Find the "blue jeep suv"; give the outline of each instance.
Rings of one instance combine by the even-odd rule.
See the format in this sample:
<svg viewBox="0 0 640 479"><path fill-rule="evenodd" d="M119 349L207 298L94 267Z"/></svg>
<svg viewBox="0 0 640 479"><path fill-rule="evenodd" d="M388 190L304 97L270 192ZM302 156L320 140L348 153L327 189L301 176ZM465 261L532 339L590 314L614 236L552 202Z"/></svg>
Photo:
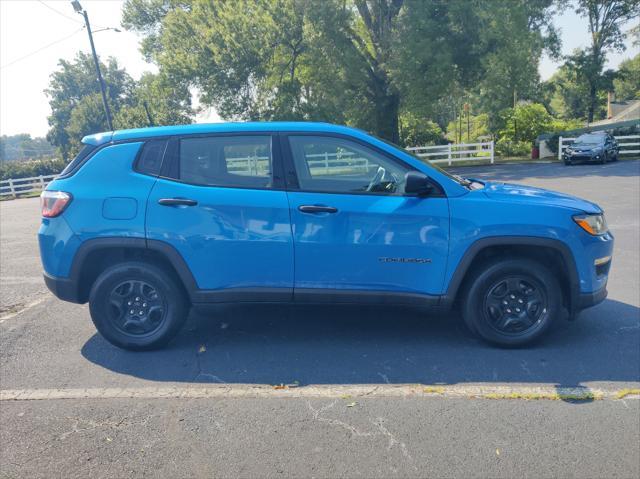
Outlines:
<svg viewBox="0 0 640 479"><path fill-rule="evenodd" d="M600 208L591 202L538 188L463 178L447 173L400 148L355 129L327 124L285 122L194 125L114 131L85 137L82 151L42 194L42 218L39 240L46 284L58 298L75 303L89 303L91 316L99 332L114 345L135 350L157 348L167 343L179 330L191 308L226 302L350 303L416 306L440 310L458 307L469 329L489 342L510 346L522 345L540 337L559 316L574 317L580 310L604 300L614 241Z"/></svg>

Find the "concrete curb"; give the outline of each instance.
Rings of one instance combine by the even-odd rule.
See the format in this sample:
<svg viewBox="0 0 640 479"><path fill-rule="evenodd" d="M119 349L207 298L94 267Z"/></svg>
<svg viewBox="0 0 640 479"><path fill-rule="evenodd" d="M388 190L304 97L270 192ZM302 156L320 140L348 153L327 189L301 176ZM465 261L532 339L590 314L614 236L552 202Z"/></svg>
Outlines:
<svg viewBox="0 0 640 479"><path fill-rule="evenodd" d="M640 398L640 389L599 388L591 389L586 387L566 388L552 386L460 385L315 385L299 387L295 385L233 385L221 384L195 387L189 386L147 387L133 388L27 389L0 390L0 401L68 400L115 399L137 398L144 399L197 399L220 398L345 398L380 397L449 398L486 399L590 401L597 400L612 400L628 398Z"/></svg>

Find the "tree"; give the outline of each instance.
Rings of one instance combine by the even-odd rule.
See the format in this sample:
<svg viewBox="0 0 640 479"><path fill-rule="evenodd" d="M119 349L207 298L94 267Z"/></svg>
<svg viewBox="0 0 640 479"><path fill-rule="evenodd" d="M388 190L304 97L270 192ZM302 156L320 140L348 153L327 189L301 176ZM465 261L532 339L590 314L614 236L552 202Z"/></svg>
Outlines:
<svg viewBox="0 0 640 479"><path fill-rule="evenodd" d="M552 58L560 58L560 43L559 36L552 22L553 15L560 6L553 0L526 0L524 1L494 2L493 8L482 9L482 15L487 17L485 21L486 27L482 34L487 37L486 42L494 46L482 60L485 66L483 74L473 91L477 108L489 114L490 125L495 126L501 111L514 105L518 101L539 101L540 91L540 83L538 69L540 57L544 51Z"/></svg>
<svg viewBox="0 0 640 479"><path fill-rule="evenodd" d="M181 2L150 0L130 0L124 6L123 25L144 34L143 51L167 72L171 79L199 89L202 93L201 102L215 106L222 117L251 120L274 120L278 119L346 121L351 118L370 121L378 134L397 141L399 99L397 91L392 84L387 63L394 25L403 0L357 1L346 3L341 0L314 1L310 0L271 0L201 1Z"/></svg>
<svg viewBox="0 0 640 479"><path fill-rule="evenodd" d="M619 67L617 76L613 81L614 89L616 100L622 101L635 99L640 101L640 53L633 58L622 62Z"/></svg>
<svg viewBox="0 0 640 479"><path fill-rule="evenodd" d="M58 148L66 161L80 149L80 140L86 135L108 130L108 127L92 57L79 52L73 61L60 60L60 69L52 74L49 87L46 91L52 112L49 118L50 129L46 138ZM192 114L190 94L187 88L171 84L162 73L156 74L145 73L138 82L134 81L124 69L120 69L115 59L109 58L106 65L101 63L101 67L106 86L108 102L114 116L114 127L119 129L149 126L147 109L153 119L154 124L161 125L188 123Z"/></svg>
<svg viewBox="0 0 640 479"><path fill-rule="evenodd" d="M463 142L473 142L477 141L482 137L486 137L490 135L489 122L489 115L486 113L475 115L470 114L468 118L463 112L460 117L450 122L447 128L447 135L450 140L454 142L462 141Z"/></svg>
<svg viewBox="0 0 640 479"><path fill-rule="evenodd" d="M8 136L3 134L0 138L0 161L5 161L24 160L48 157L52 157L55 152L55 148L43 138L32 138L28 133Z"/></svg>
<svg viewBox="0 0 640 479"><path fill-rule="evenodd" d="M109 130L102 107L96 108L95 96L100 94L100 89L96 76L95 67L92 56L79 52L73 61L59 60L60 69L51 74L49 87L45 92L50 99L49 102L52 112L48 119L51 128L47 135L47 140L52 144L58 147L64 159L68 159L78 148L80 138L86 134ZM106 86L107 98L113 112L119 110L122 102L129 97L135 83L124 70L120 69L115 59L109 58L106 65L102 63L101 67ZM72 116L75 110L80 110L75 115L73 128L71 133L68 129L72 121ZM81 117L88 121L85 126L81 125Z"/></svg>
<svg viewBox="0 0 640 479"><path fill-rule="evenodd" d="M578 5L576 13L587 17L589 29L591 36L591 46L587 49L578 51L569 57L568 66L575 70L577 76L583 78L588 86L588 99L587 122L593 122L598 102L598 92L604 88L610 88L613 79L610 71L603 74L607 51L625 51L624 40L625 36L621 29L622 25L631 20L636 19L640 16L640 0L578 0Z"/></svg>
<svg viewBox="0 0 640 479"><path fill-rule="evenodd" d="M128 104L124 105L116 115L116 127L127 128L155 125L170 125L190 123L194 112L191 106L191 96L189 90L185 86L172 84L163 73L158 74L144 73L136 84Z"/></svg>
<svg viewBox="0 0 640 479"><path fill-rule="evenodd" d="M531 103L533 104L522 104L515 107L504 110L501 115L503 126L500 132L499 136L516 142L526 142L530 144L541 134L552 130L553 118L541 104Z"/></svg>
<svg viewBox="0 0 640 479"><path fill-rule="evenodd" d="M537 55L550 41L548 17L553 0L517 1L487 0L267 0L127 0L123 10L123 26L141 34L143 55L160 66L171 82L197 88L204 104L214 106L223 118L247 120L322 120L356 125L393 141L399 140L399 117L406 112L422 118L439 116L438 107L458 83L464 88L477 84L487 66L483 59L490 52L507 51L511 46L502 33L503 13L519 12L508 16L510 34L519 31L523 38L519 45L528 51L502 71L509 75L517 73L522 65L529 65L514 83L525 92L521 85L537 65ZM441 117L438 122L445 126L450 119ZM495 53L494 63L505 55Z"/></svg>

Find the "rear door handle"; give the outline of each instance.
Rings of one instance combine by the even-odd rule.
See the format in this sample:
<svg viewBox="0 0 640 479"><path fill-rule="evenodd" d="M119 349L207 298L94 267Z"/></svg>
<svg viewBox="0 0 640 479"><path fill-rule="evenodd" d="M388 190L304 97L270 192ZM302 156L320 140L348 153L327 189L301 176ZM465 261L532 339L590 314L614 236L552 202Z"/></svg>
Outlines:
<svg viewBox="0 0 640 479"><path fill-rule="evenodd" d="M321 205L303 205L298 207L299 211L306 213L312 213L310 214L319 213L337 213L338 209L334 207Z"/></svg>
<svg viewBox="0 0 640 479"><path fill-rule="evenodd" d="M195 206L199 203L196 200L184 198L163 198L158 200L158 204L165 206Z"/></svg>

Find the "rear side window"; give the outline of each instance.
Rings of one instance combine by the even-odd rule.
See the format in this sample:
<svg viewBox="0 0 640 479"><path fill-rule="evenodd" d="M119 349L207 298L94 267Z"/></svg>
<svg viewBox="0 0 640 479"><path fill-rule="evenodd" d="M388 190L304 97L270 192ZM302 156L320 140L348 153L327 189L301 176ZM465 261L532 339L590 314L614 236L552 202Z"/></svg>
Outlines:
<svg viewBox="0 0 640 479"><path fill-rule="evenodd" d="M143 146L136 161L135 170L141 173L153 176L159 176L161 168L163 156L166 148L167 142L166 140L152 140L146 142Z"/></svg>
<svg viewBox="0 0 640 479"><path fill-rule="evenodd" d="M60 175L60 177L64 177L72 175L80 166L84 161L97 147L93 145L84 145L83 147L77 155L63 170Z"/></svg>
<svg viewBox="0 0 640 479"><path fill-rule="evenodd" d="M272 188L272 147L271 136L242 136L228 137L220 136L218 137L202 137L181 139L179 143L178 162L178 179L188 183L211 186L255 188Z"/></svg>

